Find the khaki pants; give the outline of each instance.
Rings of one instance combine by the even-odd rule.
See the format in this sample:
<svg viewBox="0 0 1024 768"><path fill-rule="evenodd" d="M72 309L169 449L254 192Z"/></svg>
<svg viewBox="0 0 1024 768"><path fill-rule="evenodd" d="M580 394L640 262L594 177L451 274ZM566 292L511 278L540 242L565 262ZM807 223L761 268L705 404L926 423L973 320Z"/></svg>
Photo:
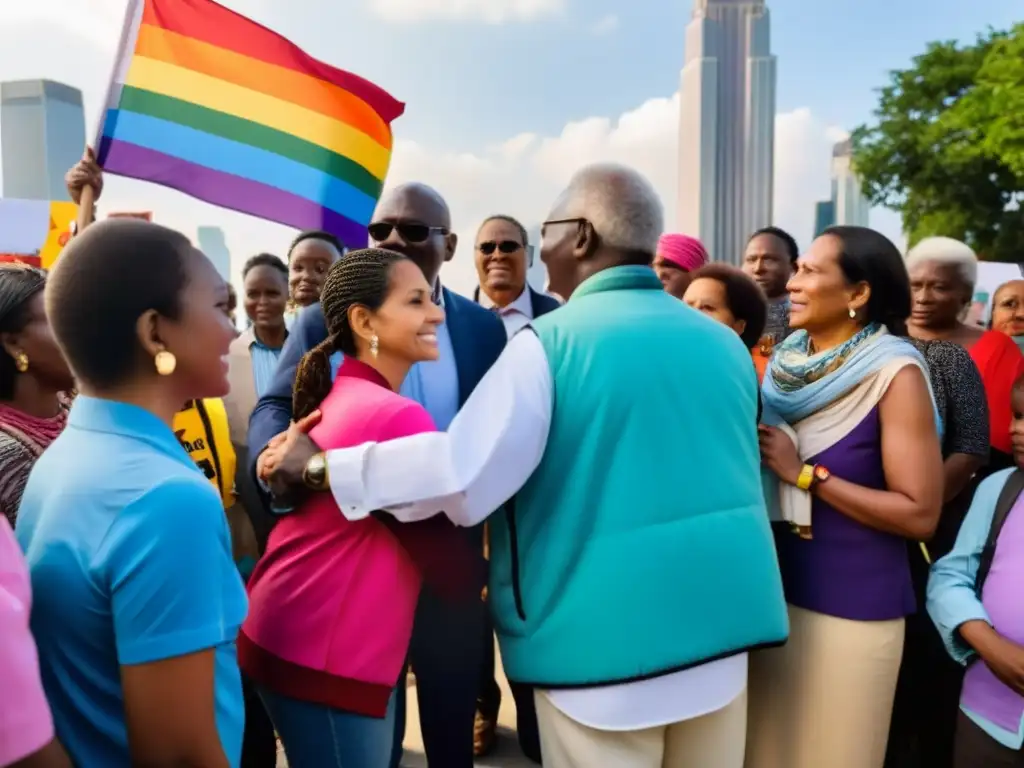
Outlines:
<svg viewBox="0 0 1024 768"><path fill-rule="evenodd" d="M751 653L748 684L750 705L746 768L883 768L897 678L901 661L905 624L903 619L880 621L855 621L821 614L790 605L790 639L784 647Z"/></svg>
<svg viewBox="0 0 1024 768"><path fill-rule="evenodd" d="M725 708L697 718L664 726L634 731L600 731L575 722L555 707L544 692L535 690L535 697L544 768L743 768L747 699L745 691Z"/></svg>

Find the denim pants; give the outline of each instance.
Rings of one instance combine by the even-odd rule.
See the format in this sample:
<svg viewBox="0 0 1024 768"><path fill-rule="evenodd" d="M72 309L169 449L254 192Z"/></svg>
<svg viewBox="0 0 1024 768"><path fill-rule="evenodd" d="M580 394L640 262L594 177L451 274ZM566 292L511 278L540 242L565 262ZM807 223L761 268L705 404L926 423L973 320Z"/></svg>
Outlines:
<svg viewBox="0 0 1024 768"><path fill-rule="evenodd" d="M283 696L260 687L259 692L283 745L290 768L388 768L393 746L396 694L392 693L385 718L373 718Z"/></svg>

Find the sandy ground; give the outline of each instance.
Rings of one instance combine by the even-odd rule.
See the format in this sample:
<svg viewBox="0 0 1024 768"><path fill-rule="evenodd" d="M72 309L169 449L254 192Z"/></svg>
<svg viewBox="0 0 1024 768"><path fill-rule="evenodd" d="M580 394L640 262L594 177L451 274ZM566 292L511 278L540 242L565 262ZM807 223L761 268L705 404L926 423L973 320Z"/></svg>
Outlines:
<svg viewBox="0 0 1024 768"><path fill-rule="evenodd" d="M534 768L534 764L523 756L519 749L515 733L516 714L514 701L503 673L500 667L500 654L499 661L498 679L503 693L501 711L499 717L499 738L497 747L491 755L476 762L477 768ZM423 751L420 729L419 713L414 690L410 689L408 699L408 709L404 757L401 768L426 768L427 764ZM278 768L288 768L283 753L279 755Z"/></svg>

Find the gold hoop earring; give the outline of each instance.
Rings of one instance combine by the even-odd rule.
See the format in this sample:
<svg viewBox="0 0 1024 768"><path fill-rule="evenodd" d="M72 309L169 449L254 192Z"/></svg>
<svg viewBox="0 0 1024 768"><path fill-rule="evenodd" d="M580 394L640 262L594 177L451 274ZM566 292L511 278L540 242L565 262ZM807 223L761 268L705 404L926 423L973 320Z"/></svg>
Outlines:
<svg viewBox="0 0 1024 768"><path fill-rule="evenodd" d="M169 376L175 371L177 362L175 356L170 352L166 350L162 350L154 356L154 362L157 373L162 376Z"/></svg>
<svg viewBox="0 0 1024 768"><path fill-rule="evenodd" d="M856 319L856 312L853 308L849 308L849 315L850 319Z"/></svg>
<svg viewBox="0 0 1024 768"><path fill-rule="evenodd" d="M27 372L29 368L29 357L23 352L19 352L15 357L15 366L18 372L23 373Z"/></svg>
<svg viewBox="0 0 1024 768"><path fill-rule="evenodd" d="M379 352L379 338L375 333L370 340L370 351L371 355L375 360L378 356Z"/></svg>

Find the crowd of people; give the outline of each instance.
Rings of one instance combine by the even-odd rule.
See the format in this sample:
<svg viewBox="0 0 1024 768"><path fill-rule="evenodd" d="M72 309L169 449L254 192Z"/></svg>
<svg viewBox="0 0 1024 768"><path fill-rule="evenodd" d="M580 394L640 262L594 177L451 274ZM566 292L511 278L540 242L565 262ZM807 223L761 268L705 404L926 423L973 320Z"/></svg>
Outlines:
<svg viewBox="0 0 1024 768"><path fill-rule="evenodd" d="M737 269L689 235L665 233L661 203L648 181L625 166L593 165L576 173L543 222L539 251L551 280L546 293L527 285L532 249L524 226L504 213L481 222L472 246L480 286L469 299L444 287L442 272L459 245L442 195L422 183L398 185L381 198L362 248L350 250L327 232L302 232L283 258L263 252L245 262L239 298L184 235L153 223L123 219L91 224L72 239L51 274L20 264L0 265L0 763L25 768L170 766L272 768L281 742L291 768L397 768L402 758L407 693L416 692L427 761L436 768L467 768L494 747L502 692L496 678L495 635L515 703L521 751L549 768L982 768L1024 765L1024 614L1015 593L1024 565L1024 317L1024 280L999 287L987 330L964 322L977 278L977 257L966 244L940 236L919 242L905 255L871 228L833 226L804 249L775 226L752 232ZM102 173L88 154L68 175L69 192L102 191Z"/></svg>

